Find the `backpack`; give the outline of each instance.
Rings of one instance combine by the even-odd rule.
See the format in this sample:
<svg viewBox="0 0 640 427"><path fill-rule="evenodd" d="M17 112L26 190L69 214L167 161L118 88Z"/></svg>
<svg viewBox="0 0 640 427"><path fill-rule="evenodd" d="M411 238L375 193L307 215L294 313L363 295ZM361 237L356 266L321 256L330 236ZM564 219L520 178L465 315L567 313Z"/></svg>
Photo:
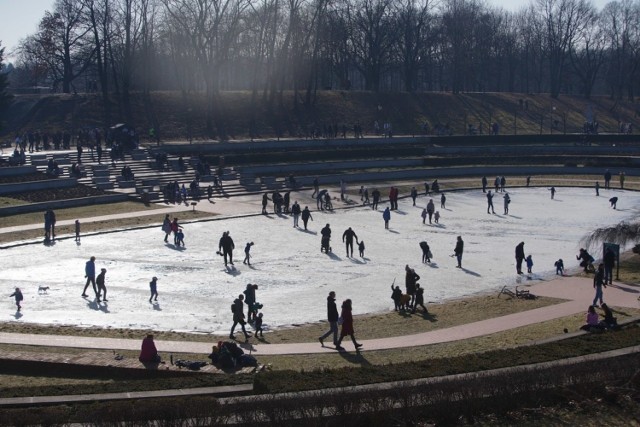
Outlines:
<svg viewBox="0 0 640 427"><path fill-rule="evenodd" d="M235 304L234 302L231 306L231 312L235 314Z"/></svg>

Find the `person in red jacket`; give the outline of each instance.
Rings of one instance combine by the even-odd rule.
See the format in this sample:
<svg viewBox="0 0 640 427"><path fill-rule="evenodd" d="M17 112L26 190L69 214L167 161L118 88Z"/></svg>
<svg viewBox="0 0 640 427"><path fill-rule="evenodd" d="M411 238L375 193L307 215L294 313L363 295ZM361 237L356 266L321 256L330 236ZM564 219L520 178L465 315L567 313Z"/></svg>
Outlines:
<svg viewBox="0 0 640 427"><path fill-rule="evenodd" d="M363 345L356 341L354 334L353 322L352 311L352 303L351 299L348 299L343 302L342 307L341 315L342 321L342 327L340 337L336 345L336 349L343 350L341 343L345 336L349 335L357 351Z"/></svg>
<svg viewBox="0 0 640 427"><path fill-rule="evenodd" d="M152 334L148 334L146 338L143 339L139 359L140 362L145 363L160 363L161 359L157 351Z"/></svg>

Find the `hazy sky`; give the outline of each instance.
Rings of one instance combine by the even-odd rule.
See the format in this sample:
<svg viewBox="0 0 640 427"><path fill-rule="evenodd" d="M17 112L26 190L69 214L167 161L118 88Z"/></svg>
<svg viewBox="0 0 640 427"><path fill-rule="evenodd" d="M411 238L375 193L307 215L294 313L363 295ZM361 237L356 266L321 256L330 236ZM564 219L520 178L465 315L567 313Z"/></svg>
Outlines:
<svg viewBox="0 0 640 427"><path fill-rule="evenodd" d="M43 16L45 11L51 9L55 0L0 0L0 40L6 49L5 53L7 57L10 56L10 52L17 46L20 40L30 34L33 34L37 29L38 23ZM514 11L530 3L531 0L488 0L488 3ZM596 7L600 9L611 0L592 0Z"/></svg>

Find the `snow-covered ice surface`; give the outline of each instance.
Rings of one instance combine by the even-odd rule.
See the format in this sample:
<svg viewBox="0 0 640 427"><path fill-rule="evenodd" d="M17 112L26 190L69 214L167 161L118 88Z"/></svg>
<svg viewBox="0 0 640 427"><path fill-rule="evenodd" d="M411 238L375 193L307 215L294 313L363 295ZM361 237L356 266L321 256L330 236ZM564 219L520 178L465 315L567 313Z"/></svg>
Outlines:
<svg viewBox="0 0 640 427"><path fill-rule="evenodd" d="M441 214L440 225L423 225L420 214L428 199L421 195L415 208L409 199L401 199L398 211L392 211L390 230L385 230L382 215L385 203L376 211L363 207L326 213L314 212L308 232L293 228L291 217L271 215L196 223L185 225L186 249L179 250L164 242L160 228L112 233L83 238L79 246L70 238L50 246L30 245L4 250L0 283L5 299L2 321L199 332L227 332L231 322L230 304L251 283L258 283L257 300L262 303L265 323L272 328L317 321L326 318L326 294L335 289L338 300L353 299L354 314L382 312L392 308L390 285L394 279L404 290L404 268L407 263L420 275L426 301L439 301L499 289L506 284L527 283L527 277L517 277L515 269L514 248L520 241L525 241L525 253L533 256L533 280L546 279L555 275L553 263L563 257L566 268L574 268L581 239L593 229L636 217L640 210L640 193L604 190L596 198L592 189L559 188L554 201L546 188L518 188L511 191L510 216L503 215L502 194L498 193L494 200L497 215L486 215L486 197L481 191L447 192L446 209L440 209L440 195L432 197ZM85 263L91 255L96 256L96 270L107 268L108 303L97 304L93 299L81 299ZM215 254L220 236L228 229L235 242L235 269L226 270L221 258ZM359 258L356 244L353 258L346 258L341 236L349 225L366 244L365 258ZM320 228L331 223L333 254L320 254ZM16 285L22 289L25 298L21 316L12 311L13 299L6 298ZM457 269L452 253L458 234L466 242L462 269ZM149 282L152 276L158 276L159 305L149 304ZM434 257L430 265L421 263L420 240L429 242ZM242 264L244 246L249 240L254 242L251 268ZM618 210L611 209L607 200L614 195L619 197ZM316 208L314 199L300 200L301 205ZM48 294L38 294L38 285L50 286Z"/></svg>

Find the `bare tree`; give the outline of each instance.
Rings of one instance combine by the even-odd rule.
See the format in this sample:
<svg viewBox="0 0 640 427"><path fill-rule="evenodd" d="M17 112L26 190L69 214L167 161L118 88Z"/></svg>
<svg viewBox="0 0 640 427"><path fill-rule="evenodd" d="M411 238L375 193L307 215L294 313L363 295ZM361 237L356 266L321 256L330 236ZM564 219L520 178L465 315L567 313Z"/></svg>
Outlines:
<svg viewBox="0 0 640 427"><path fill-rule="evenodd" d="M610 87L612 97L619 100L626 94L631 101L634 95L633 88L637 81L640 62L640 2L628 0L609 2L603 9L601 13L602 26L606 35L609 51L607 75L607 80Z"/></svg>
<svg viewBox="0 0 640 427"><path fill-rule="evenodd" d="M74 80L83 73L92 62L95 53L95 49L87 36L91 29L85 20L85 3L73 0L55 0L53 12L46 12L40 23L38 32L26 42L21 44L20 50L25 53L36 57L47 65L54 82L54 86L61 84L63 93L70 93Z"/></svg>
<svg viewBox="0 0 640 427"><path fill-rule="evenodd" d="M589 99L599 74L600 69L605 60L605 52L606 44L603 30L598 15L594 12L587 20L586 24L577 34L576 43L569 52L571 62L574 72L578 77L582 87L582 92L585 98Z"/></svg>
<svg viewBox="0 0 640 427"><path fill-rule="evenodd" d="M568 59L568 52L572 49L578 35L587 24L593 13L593 6L585 0L537 0L538 12L538 17L542 22L544 33L544 52L548 63L549 73L549 92L554 99L558 97L562 86L566 63Z"/></svg>

